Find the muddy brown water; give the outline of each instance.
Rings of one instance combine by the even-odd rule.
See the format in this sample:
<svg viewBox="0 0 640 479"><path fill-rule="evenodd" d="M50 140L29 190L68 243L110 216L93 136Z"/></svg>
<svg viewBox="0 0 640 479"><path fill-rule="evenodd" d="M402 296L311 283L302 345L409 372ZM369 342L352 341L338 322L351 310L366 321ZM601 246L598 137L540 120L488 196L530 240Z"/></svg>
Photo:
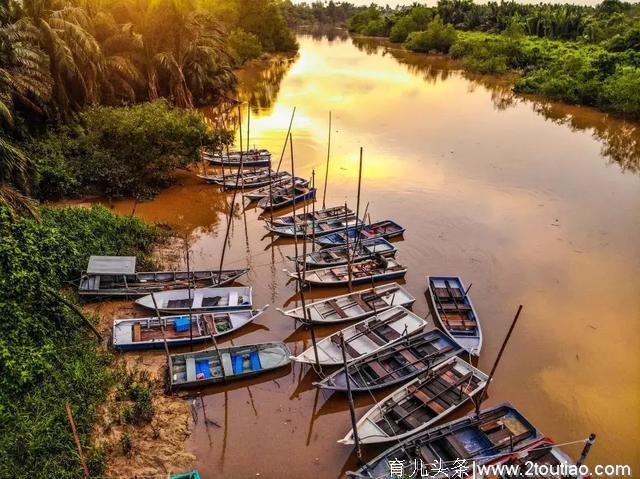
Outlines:
<svg viewBox="0 0 640 479"><path fill-rule="evenodd" d="M252 102L251 143L280 154L292 107L297 107L293 128L296 174L309 177L314 169L321 190L325 167L328 113L331 109L334 123L326 205L355 204L359 146L364 146L362 209L368 204L372 220L391 218L407 227L397 258L410 267L403 284L418 298L413 311L426 315L425 278L426 274L457 274L473 286L470 292L482 322L485 339L479 366L488 372L518 304L524 304L523 314L496 374L486 405L510 401L546 434L562 444L598 433L588 464L631 464L636 474L640 466L638 436L640 429L640 357L640 125L608 116L598 111L512 95L509 80L466 73L454 61L408 53L378 41L301 35L299 56L255 64L241 74L241 97ZM188 444L204 477L338 477L358 464L350 448L336 443L351 427L345 396L317 391L311 384L317 377L308 366L293 365L272 374L231 385L203 390L193 406L197 420ZM295 354L310 346L309 334L278 313L275 308L299 305L296 290L283 271L294 248L292 241L271 241L253 205L234 212L225 267L251 266L252 271L241 283L253 286L255 305L271 304L269 311L253 324L220 344L284 340ZM148 220L169 222L188 235L193 267L218 266L231 194L200 182L191 174L181 174L179 184L162 192L155 200L135 206L135 214ZM356 395L357 413L359 417L374 403L371 395ZM135 205L126 200L110 204L118 212L130 214ZM345 291L315 288L308 295L316 298ZM381 449L366 447L364 457L371 457ZM324 336L337 328L322 328L317 335ZM565 449L576 457L580 446ZM290 170L288 154L282 167Z"/></svg>

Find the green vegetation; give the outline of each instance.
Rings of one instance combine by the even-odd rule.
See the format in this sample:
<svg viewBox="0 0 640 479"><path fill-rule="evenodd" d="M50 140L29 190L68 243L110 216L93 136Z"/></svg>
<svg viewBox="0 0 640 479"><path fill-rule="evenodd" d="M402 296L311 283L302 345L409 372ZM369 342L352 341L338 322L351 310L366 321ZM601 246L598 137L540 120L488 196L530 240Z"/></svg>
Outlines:
<svg viewBox="0 0 640 479"><path fill-rule="evenodd" d="M284 20L277 0L228 1L224 0L111 0L6 0L0 4L0 204L19 214L33 212L34 202L28 197L34 192L39 198L54 198L90 190L111 195L146 195L165 183L171 168L184 165L195 158L195 145L219 142L224 135L214 138L205 133L204 124L196 125L196 118L162 110L159 105L117 111L116 107L163 99L171 105L189 109L199 105L212 105L235 95L236 81L233 68L266 52L297 49L296 43ZM157 120L161 127L157 132L151 126ZM100 105L114 107L100 110ZM25 147L35 156L28 156Z"/></svg>
<svg viewBox="0 0 640 479"><path fill-rule="evenodd" d="M41 223L25 217L15 222L7 209L0 207L0 314L8 320L0 322L0 477L61 478L81 478L82 474L65 410L65 400L70 403L92 474L98 476L104 466L104 455L90 445L89 437L97 410L102 402L113 379L106 368L111 359L96 343L95 338L82 321L52 296L69 281L78 278L90 254L135 254L143 266L150 266L149 254L151 246L162 234L156 229L134 218L116 216L104 208L80 209L41 209ZM141 406L131 412L137 421L149 417L148 407L138 400ZM136 397L146 394L143 382L137 389Z"/></svg>
<svg viewBox="0 0 640 479"><path fill-rule="evenodd" d="M325 3L317 1L310 4L305 2L298 3L294 3L290 0L284 0L281 4L281 8L282 14L285 20L290 27L326 26L339 27L346 25L347 20L356 14L363 7L357 7L349 2L335 2L331 0Z"/></svg>
<svg viewBox="0 0 640 479"><path fill-rule="evenodd" d="M606 0L596 7L550 4L522 4L512 1L498 3L476 4L469 0L440 0L435 8L417 5L392 9L373 6L362 9L347 22L352 33L389 37L392 42L403 42L407 49L419 52L447 53L462 60L466 68L483 73L501 73L511 70L521 74L514 87L517 92L541 94L551 98L568 102L593 106L640 119L640 5L614 0Z"/></svg>
<svg viewBox="0 0 640 479"><path fill-rule="evenodd" d="M159 101L120 108L106 107L93 107L80 112L78 122L62 125L41 136L33 138L27 146L28 153L35 161L36 170L34 191L39 198L55 199L80 193L104 194L110 196L126 196L146 197L169 182L173 169L198 162L200 144L215 145L231 140L226 135L222 138L207 127L197 112L170 107L165 101Z"/></svg>

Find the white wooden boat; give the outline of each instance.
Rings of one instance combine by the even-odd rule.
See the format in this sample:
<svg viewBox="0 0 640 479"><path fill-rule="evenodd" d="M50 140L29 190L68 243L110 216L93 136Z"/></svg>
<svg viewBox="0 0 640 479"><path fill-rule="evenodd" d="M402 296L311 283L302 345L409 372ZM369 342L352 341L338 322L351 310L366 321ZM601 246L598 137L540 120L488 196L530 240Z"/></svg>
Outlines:
<svg viewBox="0 0 640 479"><path fill-rule="evenodd" d="M271 342L223 348L212 347L196 352L192 352L170 355L169 367L171 384L173 388L198 387L249 377L285 366L290 363L290 351L284 343L278 342Z"/></svg>
<svg viewBox="0 0 640 479"><path fill-rule="evenodd" d="M346 360L350 361L394 343L428 325L428 321L420 317L401 306L395 306L361 322L349 326L317 342L318 363L329 366L343 364L341 335L344 339ZM316 364L314 348L312 347L292 358L296 362Z"/></svg>
<svg viewBox="0 0 640 479"><path fill-rule="evenodd" d="M183 289L159 292L154 294L158 310L162 312L187 312L191 305L191 312L221 311L252 308L252 287L224 287L222 288L203 288ZM151 295L147 295L136 300L136 304L151 310L155 309Z"/></svg>
<svg viewBox="0 0 640 479"><path fill-rule="evenodd" d="M298 262L301 266L306 263L307 268L317 268L337 266L346 264L350 261L355 263L370 259L376 256L391 257L395 256L397 249L394 245L383 238L377 238L351 244L347 247L346 245L326 248L313 252L309 253L305 256L288 256L288 259Z"/></svg>
<svg viewBox="0 0 640 479"><path fill-rule="evenodd" d="M293 215L277 217L273 219L272 224L284 226L294 224L294 219L296 224L319 222L331 219L339 218L344 220L346 215L347 218L354 218L355 214L352 210L343 206L320 209L313 212L302 213Z"/></svg>
<svg viewBox="0 0 640 479"><path fill-rule="evenodd" d="M276 195L280 194L282 189L290 186L292 182L291 175L288 173L285 175L273 180L271 185L268 184L259 188L246 192L242 196L250 201L258 201L266 197L270 194ZM295 185L303 187L307 187L310 181L301 177L295 177Z"/></svg>
<svg viewBox="0 0 640 479"><path fill-rule="evenodd" d="M276 225L266 222L265 227L267 230L279 236L288 238L299 237L308 237L306 238L320 237L338 231L344 230L357 224L362 226L362 221L355 218L345 220L338 218L321 221L316 223L310 223L296 224L295 229L293 225L282 226Z"/></svg>
<svg viewBox="0 0 640 479"><path fill-rule="evenodd" d="M363 478L391 478L391 461L397 461L409 464L419 461L423 464L437 464L452 465L456 459L464 459L465 463L476 467L490 462L498 457L523 450L543 437L540 431L533 425L512 405L506 403L480 411L479 417L473 414L421 432L399 442L377 456L355 472L347 472L348 476ZM446 479L450 476L449 468L442 468L428 475L434 479Z"/></svg>
<svg viewBox="0 0 640 479"><path fill-rule="evenodd" d="M168 347L174 347L210 341L212 336L219 337L232 333L249 324L264 312L268 307L268 305L258 310L237 310L218 312L192 314L190 319L189 315L169 316L122 319L115 320L113 324L113 348L120 350L134 350L163 348L165 339Z"/></svg>
<svg viewBox="0 0 640 479"><path fill-rule="evenodd" d="M488 376L459 357L452 357L434 368L423 373L382 399L368 411L364 415L356 424L359 442L363 444L380 443L400 440L429 428L467 402L485 387ZM345 444L354 444L353 429L344 438L338 441Z"/></svg>
<svg viewBox="0 0 640 479"><path fill-rule="evenodd" d="M308 322L315 324L329 324L360 320L384 311L394 306L403 306L410 309L416 299L401 286L396 283L390 283L356 292L346 294L323 299L306 304ZM277 309L285 315L304 322L305 318L302 306L285 311Z"/></svg>
<svg viewBox="0 0 640 479"><path fill-rule="evenodd" d="M211 175L198 174L197 176L207 182L222 186L223 185L227 188L235 188L236 183L239 189L246 188L257 188L268 184L271 179L276 180L280 178L291 178L288 172L276 172L267 168L253 170L243 170L239 172Z"/></svg>
<svg viewBox="0 0 640 479"><path fill-rule="evenodd" d="M254 166L266 166L270 165L271 159L271 153L265 149L255 149L255 148L239 152L241 151L219 152L212 153L206 150L203 151L203 158L215 165L232 167L242 165L247 167Z"/></svg>
<svg viewBox="0 0 640 479"><path fill-rule="evenodd" d="M319 388L337 391L347 391L347 380L349 380L352 392L367 392L406 382L463 351L450 337L438 329L432 329L427 331L419 331L400 340L348 363L347 368L343 367L314 384Z"/></svg>
<svg viewBox="0 0 640 479"><path fill-rule="evenodd" d="M475 356L479 356L482 347L483 337L479 319L470 298L460 277L450 276L427 276L428 295L437 318L444 330L465 349Z"/></svg>
<svg viewBox="0 0 640 479"><path fill-rule="evenodd" d="M374 257L375 258L352 264L326 268L321 268L307 271L303 278L306 284L318 286L332 286L347 285L349 282L349 269L351 272L351 281L352 285L402 278L406 273L408 269L393 258ZM303 272L297 273L288 272L290 276L297 279L303 277Z"/></svg>

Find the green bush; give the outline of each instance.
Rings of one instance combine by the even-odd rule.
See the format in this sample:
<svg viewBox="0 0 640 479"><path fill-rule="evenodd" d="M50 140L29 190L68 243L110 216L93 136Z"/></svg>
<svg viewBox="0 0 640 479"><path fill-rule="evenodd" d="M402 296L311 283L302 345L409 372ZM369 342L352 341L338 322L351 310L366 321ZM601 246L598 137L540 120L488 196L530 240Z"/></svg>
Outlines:
<svg viewBox="0 0 640 479"><path fill-rule="evenodd" d="M77 123L60 127L41 137L34 138L27 147L31 155L35 160L38 173L35 180L35 190L47 199L65 196L71 192L104 194L108 196L148 196L169 183L174 170L199 161L199 149L202 144L217 146L230 139L228 134L218 135L208 128L199 113L171 107L164 100L127 107L93 107L82 112Z"/></svg>
<svg viewBox="0 0 640 479"><path fill-rule="evenodd" d="M230 49L235 61L236 65L241 65L248 60L260 57L263 53L262 46L258 37L254 34L246 32L238 27L230 33L228 38Z"/></svg>
<svg viewBox="0 0 640 479"><path fill-rule="evenodd" d="M419 52L434 52L447 53L456 40L457 34L452 25L444 25L440 17L436 16L427 26L425 31L411 33L404 44L407 49Z"/></svg>
<svg viewBox="0 0 640 479"><path fill-rule="evenodd" d="M398 20L391 29L389 37L391 41L396 43L400 43L404 42L409 34L419 29L417 24L414 19L410 16L405 16Z"/></svg>
<svg viewBox="0 0 640 479"><path fill-rule="evenodd" d="M640 118L640 68L628 66L617 69L615 74L607 79L604 84L602 90L602 101L604 105L609 107L614 110Z"/></svg>
<svg viewBox="0 0 640 479"><path fill-rule="evenodd" d="M89 439L98 407L104 399L112 379L106 368L111 359L96 343L95 338L80 319L51 296L51 291L59 291L68 281L78 277L90 254L138 254L142 263L149 263L148 252L159 233L156 229L134 218L119 217L100 207L88 209L41 209L41 223L28 219L12 222L6 209L0 207L0 317L5 318L0 324L0 477L59 478L81 478L82 474L65 409L65 401L69 401L92 475L100 477L104 463L104 453L91 447Z"/></svg>

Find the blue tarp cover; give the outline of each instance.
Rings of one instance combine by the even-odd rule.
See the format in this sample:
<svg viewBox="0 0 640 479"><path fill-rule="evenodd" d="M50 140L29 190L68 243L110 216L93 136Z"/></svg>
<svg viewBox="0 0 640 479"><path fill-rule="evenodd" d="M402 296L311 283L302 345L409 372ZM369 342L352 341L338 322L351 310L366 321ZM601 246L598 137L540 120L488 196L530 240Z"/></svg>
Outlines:
<svg viewBox="0 0 640 479"><path fill-rule="evenodd" d="M259 370L261 369L261 365L259 356L258 352L254 351L250 353L250 357L251 369L254 371Z"/></svg>
<svg viewBox="0 0 640 479"><path fill-rule="evenodd" d="M236 355L232 357L232 366L234 374L238 374L242 373L244 368L243 365L243 356L241 355Z"/></svg>

